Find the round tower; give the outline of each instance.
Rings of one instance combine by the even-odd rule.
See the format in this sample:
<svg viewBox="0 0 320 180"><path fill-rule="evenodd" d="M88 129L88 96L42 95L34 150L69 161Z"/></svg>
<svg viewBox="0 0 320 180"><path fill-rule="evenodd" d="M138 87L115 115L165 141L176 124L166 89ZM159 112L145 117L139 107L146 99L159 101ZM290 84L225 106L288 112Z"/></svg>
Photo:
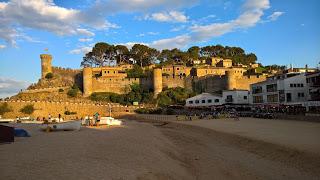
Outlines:
<svg viewBox="0 0 320 180"><path fill-rule="evenodd" d="M92 71L91 67L86 67L84 68L83 69L83 93L85 97L87 97L91 95L92 93Z"/></svg>
<svg viewBox="0 0 320 180"><path fill-rule="evenodd" d="M40 55L41 63L41 77L43 80L48 73L52 73L52 63L51 65L52 59L52 55L48 54L42 54Z"/></svg>
<svg viewBox="0 0 320 180"><path fill-rule="evenodd" d="M158 94L162 92L162 69L160 68L155 68L153 71L153 81L154 97L156 98Z"/></svg>
<svg viewBox="0 0 320 180"><path fill-rule="evenodd" d="M230 70L226 72L226 86L227 90L232 90L236 89L237 86L235 85L237 84L236 81L236 77L237 77L235 73L235 71L231 70Z"/></svg>

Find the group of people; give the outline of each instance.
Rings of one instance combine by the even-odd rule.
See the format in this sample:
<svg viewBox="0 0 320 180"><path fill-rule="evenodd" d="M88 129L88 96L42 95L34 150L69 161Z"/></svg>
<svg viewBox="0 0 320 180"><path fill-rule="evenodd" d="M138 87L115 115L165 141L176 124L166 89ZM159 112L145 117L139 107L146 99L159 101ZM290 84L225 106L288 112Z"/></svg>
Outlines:
<svg viewBox="0 0 320 180"><path fill-rule="evenodd" d="M98 126L100 121L100 115L97 111L93 116L93 119L92 117L91 119L89 115L85 117L85 125L88 126Z"/></svg>

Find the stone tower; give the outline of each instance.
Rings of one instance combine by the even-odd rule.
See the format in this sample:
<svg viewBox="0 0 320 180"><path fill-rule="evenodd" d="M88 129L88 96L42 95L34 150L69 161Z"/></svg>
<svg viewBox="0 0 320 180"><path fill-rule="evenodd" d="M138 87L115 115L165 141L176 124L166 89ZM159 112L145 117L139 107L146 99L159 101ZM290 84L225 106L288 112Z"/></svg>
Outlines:
<svg viewBox="0 0 320 180"><path fill-rule="evenodd" d="M83 95L86 97L90 96L92 93L92 71L91 67L87 67L83 68Z"/></svg>
<svg viewBox="0 0 320 180"><path fill-rule="evenodd" d="M41 61L41 77L43 80L48 73L52 73L52 63L51 65L52 60L52 56L49 54L42 54L40 55Z"/></svg>
<svg viewBox="0 0 320 180"><path fill-rule="evenodd" d="M162 92L162 69L160 68L155 68L153 71L153 84L154 94L154 98L156 98L158 94Z"/></svg>
<svg viewBox="0 0 320 180"><path fill-rule="evenodd" d="M226 85L227 90L232 90L236 89L237 85L236 87L236 77L237 77L235 73L235 71L231 70L230 70L226 72L226 82L227 80Z"/></svg>

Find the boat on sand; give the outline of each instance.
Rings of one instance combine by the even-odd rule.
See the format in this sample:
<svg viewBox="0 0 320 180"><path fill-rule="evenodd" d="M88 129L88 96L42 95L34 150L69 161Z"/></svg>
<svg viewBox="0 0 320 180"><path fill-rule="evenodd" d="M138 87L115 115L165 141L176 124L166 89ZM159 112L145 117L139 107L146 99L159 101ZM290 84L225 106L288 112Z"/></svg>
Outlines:
<svg viewBox="0 0 320 180"><path fill-rule="evenodd" d="M100 125L122 125L122 121L115 119L113 117L107 116L109 117L101 117L99 124Z"/></svg>
<svg viewBox="0 0 320 180"><path fill-rule="evenodd" d="M79 120L75 120L71 121L57 122L42 123L41 127L42 130L50 131L54 131L63 130L67 131L80 130L81 125L81 121Z"/></svg>

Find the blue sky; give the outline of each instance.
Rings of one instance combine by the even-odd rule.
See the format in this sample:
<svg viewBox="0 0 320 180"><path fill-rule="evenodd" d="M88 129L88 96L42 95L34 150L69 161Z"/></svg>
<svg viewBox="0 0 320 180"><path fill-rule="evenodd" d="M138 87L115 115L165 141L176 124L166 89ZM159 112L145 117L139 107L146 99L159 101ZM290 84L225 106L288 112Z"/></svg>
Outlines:
<svg viewBox="0 0 320 180"><path fill-rule="evenodd" d="M320 25L317 20L320 15L320 1L316 0L303 1L299 0L168 0L85 0L81 1L53 0L16 0L0 1L0 94L8 94L16 90L24 87L29 83L37 82L40 76L40 63L39 54L43 53L46 47L54 57L53 65L74 68L78 68L84 54L97 42L103 41L113 44L124 44L129 46L135 43L144 43L159 49L168 48L178 48L185 49L193 45L202 46L220 44L226 46L238 46L257 55L258 61L265 65L272 64L287 65L291 63L296 67L302 67L306 64L314 68L320 61Z"/></svg>

